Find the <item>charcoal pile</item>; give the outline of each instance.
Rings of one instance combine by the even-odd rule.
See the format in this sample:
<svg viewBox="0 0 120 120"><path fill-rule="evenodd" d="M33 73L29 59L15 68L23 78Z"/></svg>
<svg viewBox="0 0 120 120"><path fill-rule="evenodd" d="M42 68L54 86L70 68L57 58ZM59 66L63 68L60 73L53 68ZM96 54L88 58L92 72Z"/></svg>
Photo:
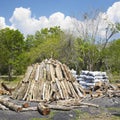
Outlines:
<svg viewBox="0 0 120 120"><path fill-rule="evenodd" d="M24 77L18 85L12 94L12 98L14 99L30 101L52 101L57 100L74 99L79 99L83 98L85 93L84 92L83 88L80 85L76 80L76 79L71 73L70 69L64 64L63 64L57 60L53 60L51 57L51 59L47 59L39 63L34 64L28 67Z"/></svg>
<svg viewBox="0 0 120 120"><path fill-rule="evenodd" d="M76 77L77 81L81 84L83 88L88 89L92 88L97 84L102 82L103 83L109 83L108 76L107 77L106 72L96 71L84 71L82 70L79 76L78 74ZM75 77L75 72L72 72L74 75Z"/></svg>

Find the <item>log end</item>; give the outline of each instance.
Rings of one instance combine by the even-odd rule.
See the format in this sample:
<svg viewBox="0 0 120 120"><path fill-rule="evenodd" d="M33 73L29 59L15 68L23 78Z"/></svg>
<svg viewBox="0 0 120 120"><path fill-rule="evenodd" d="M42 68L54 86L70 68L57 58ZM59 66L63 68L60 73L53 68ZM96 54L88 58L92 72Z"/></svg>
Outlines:
<svg viewBox="0 0 120 120"><path fill-rule="evenodd" d="M24 108L28 108L29 107L29 103L25 102L27 103L22 104L23 109Z"/></svg>
<svg viewBox="0 0 120 120"><path fill-rule="evenodd" d="M38 112L42 115L46 115L50 114L50 108L46 105L40 105L40 103L37 107Z"/></svg>

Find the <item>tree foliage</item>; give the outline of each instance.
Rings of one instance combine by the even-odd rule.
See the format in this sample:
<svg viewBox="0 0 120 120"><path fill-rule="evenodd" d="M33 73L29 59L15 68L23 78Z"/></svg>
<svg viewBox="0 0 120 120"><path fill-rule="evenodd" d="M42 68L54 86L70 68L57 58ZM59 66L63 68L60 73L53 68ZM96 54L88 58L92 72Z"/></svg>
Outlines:
<svg viewBox="0 0 120 120"><path fill-rule="evenodd" d="M19 57L23 51L24 47L24 38L22 34L17 30L12 30L8 28L6 28L1 30L0 31L0 59L1 57L0 64L0 72L3 73L7 73L9 75L9 79L11 76L13 71L12 71L13 69L15 73L16 72L15 69L16 71L16 66L19 62L18 61Z"/></svg>
<svg viewBox="0 0 120 120"><path fill-rule="evenodd" d="M103 45L102 45L98 43L91 42L92 39L88 39L88 38L84 39L81 37L76 37L71 34L69 34L64 31L64 32L57 26L54 27L42 29L38 31L33 35L29 35L24 39L23 35L17 30L12 30L8 28L0 30L0 73L3 74L8 74L10 78L12 74L23 74L28 66L34 63L43 61L43 59L50 58L58 59L58 60L67 65L72 69L73 68L79 72L84 69L85 70L109 70L112 72L116 71L116 72L120 73L120 66L119 68L120 60L120 39L109 42L106 45L103 50ZM117 28L118 32L119 30L119 24L116 24Z"/></svg>

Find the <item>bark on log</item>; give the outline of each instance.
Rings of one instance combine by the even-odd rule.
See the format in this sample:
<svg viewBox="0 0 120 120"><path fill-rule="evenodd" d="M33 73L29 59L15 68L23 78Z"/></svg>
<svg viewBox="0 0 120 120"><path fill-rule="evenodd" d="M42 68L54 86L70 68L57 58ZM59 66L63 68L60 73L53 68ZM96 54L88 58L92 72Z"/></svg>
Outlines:
<svg viewBox="0 0 120 120"><path fill-rule="evenodd" d="M28 108L29 107L29 103L27 102L26 102L22 104L23 109L24 108Z"/></svg>
<svg viewBox="0 0 120 120"><path fill-rule="evenodd" d="M100 106L95 104L89 103L87 103L81 102L81 105L85 105L95 107L99 108L98 107Z"/></svg>
<svg viewBox="0 0 120 120"><path fill-rule="evenodd" d="M18 105L16 105L16 104L11 102L7 100L0 99L0 104L1 104L10 109L14 111L18 112L22 110L22 106Z"/></svg>
<svg viewBox="0 0 120 120"><path fill-rule="evenodd" d="M59 110L68 111L72 109L73 109L73 107L69 107L57 105L48 105L49 108L55 110Z"/></svg>
<svg viewBox="0 0 120 120"><path fill-rule="evenodd" d="M33 68L34 67L30 66L27 68L27 71L25 75L23 80L21 81L25 82L28 82L29 80L29 78L32 72Z"/></svg>
<svg viewBox="0 0 120 120"><path fill-rule="evenodd" d="M1 85L3 88L11 94L13 93L11 92L15 90L15 88L8 88L8 86L4 83L2 81Z"/></svg>
<svg viewBox="0 0 120 120"><path fill-rule="evenodd" d="M29 107L27 108L22 108L21 112L32 111L37 111L38 110L37 107Z"/></svg>
<svg viewBox="0 0 120 120"><path fill-rule="evenodd" d="M0 105L0 110L8 110L8 108L1 104Z"/></svg>
<svg viewBox="0 0 120 120"><path fill-rule="evenodd" d="M50 107L49 109L48 105L45 105L41 103L39 103L37 107L39 113L43 115L48 115L50 112Z"/></svg>

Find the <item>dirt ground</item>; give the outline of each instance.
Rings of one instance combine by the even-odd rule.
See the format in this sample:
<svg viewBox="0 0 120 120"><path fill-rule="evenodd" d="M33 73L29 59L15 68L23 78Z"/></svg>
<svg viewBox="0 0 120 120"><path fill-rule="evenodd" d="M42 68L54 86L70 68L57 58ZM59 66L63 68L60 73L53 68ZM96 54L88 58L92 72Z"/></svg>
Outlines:
<svg viewBox="0 0 120 120"><path fill-rule="evenodd" d="M84 101L84 102L93 103L99 105L99 108L92 107L88 107L76 109L69 111L59 111L51 110L51 113L49 115L45 116L40 115L37 111L19 112L15 112L10 110L4 111L0 110L0 120L88 120L86 119L93 120L120 120L120 97L111 97L113 98L106 97L90 99L88 96ZM24 102L22 101L18 101L14 100L15 103L20 104ZM38 104L33 102L29 104L31 105L29 106L35 106Z"/></svg>

